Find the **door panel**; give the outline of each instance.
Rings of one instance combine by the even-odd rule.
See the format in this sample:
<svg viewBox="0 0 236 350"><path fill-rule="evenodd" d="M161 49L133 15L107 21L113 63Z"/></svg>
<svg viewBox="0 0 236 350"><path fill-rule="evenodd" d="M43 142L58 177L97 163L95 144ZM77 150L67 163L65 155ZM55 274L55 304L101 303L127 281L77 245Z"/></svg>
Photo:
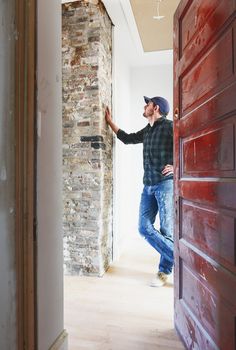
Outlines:
<svg viewBox="0 0 236 350"><path fill-rule="evenodd" d="M181 169L181 175L185 177L191 176L206 177L220 176L221 177L235 177L236 173L235 165L236 159L235 145L236 137L236 118L235 116L211 125L211 126L192 134L192 135L181 140L181 146L180 153L182 158L181 161L182 166Z"/></svg>
<svg viewBox="0 0 236 350"><path fill-rule="evenodd" d="M234 333L234 316L229 308L221 302L220 298L216 296L201 282L183 262L183 271L182 269L183 278L182 282L185 287L182 292L182 298L184 302L194 315L200 322L209 335L213 338L215 342L227 343L227 339L230 331L230 338L233 339ZM218 316L218 310L215 305L219 305L220 310L220 316L224 318L224 321L221 328L221 320ZM217 331L220 329L220 333Z"/></svg>
<svg viewBox="0 0 236 350"><path fill-rule="evenodd" d="M181 139L188 136L192 129L196 131L202 127L207 124L217 120L222 116L231 113L236 110L236 100L235 96L236 86L236 82L234 82L228 86L222 91L221 91L213 97L206 101L201 105L196 108L198 109L191 110L187 118L182 118L181 122L178 126L179 128L179 132Z"/></svg>
<svg viewBox="0 0 236 350"><path fill-rule="evenodd" d="M174 22L174 105L175 109L174 132L175 174L175 320L176 328L188 349L211 349L236 350L236 199L236 81L235 77L236 57L236 2L232 0L223 1L215 0L182 0L176 12Z"/></svg>
<svg viewBox="0 0 236 350"><path fill-rule="evenodd" d="M203 98L209 98L220 90L222 90L222 84L229 84L228 80L233 80L234 69L233 62L233 54L232 49L233 33L232 28L216 42L214 47L201 58L187 73L183 73L181 77L181 85L180 83L181 96L182 116L194 105L198 104L198 101Z"/></svg>
<svg viewBox="0 0 236 350"><path fill-rule="evenodd" d="M235 7L235 0L210 0L206 1L198 0L182 0L176 12L179 14L178 21L178 32L181 38L181 40L175 35L175 42L177 51L176 52L180 59L184 54L185 58L180 64L182 71L194 61L198 56L207 46L211 41L213 45L213 41L217 39L216 31L219 36L224 29L225 23L230 20L230 17L233 16ZM177 34L177 32L173 33Z"/></svg>
<svg viewBox="0 0 236 350"><path fill-rule="evenodd" d="M190 202L183 200L181 204L182 206L181 210L182 214L180 230L180 237L191 244L196 244L194 246L206 254L206 255L214 257L214 260L223 264L231 264L233 268L236 260L235 247L236 244L235 235L236 226L235 228L236 217L235 213L229 211L221 214L217 209L212 209L204 208L202 204L201 206L194 205Z"/></svg>

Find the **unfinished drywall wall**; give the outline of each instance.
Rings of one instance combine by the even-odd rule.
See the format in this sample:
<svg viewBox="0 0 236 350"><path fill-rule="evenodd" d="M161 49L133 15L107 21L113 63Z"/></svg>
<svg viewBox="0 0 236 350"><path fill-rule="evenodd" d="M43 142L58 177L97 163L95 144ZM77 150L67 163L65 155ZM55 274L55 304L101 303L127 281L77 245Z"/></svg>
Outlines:
<svg viewBox="0 0 236 350"><path fill-rule="evenodd" d="M63 273L63 241L62 218L62 107L61 84L61 0L39 0L37 8L37 31L38 35L37 40L38 46L37 55L38 111L37 169L37 278L38 346L38 350L59 349L67 349L67 343L66 334L64 330Z"/></svg>

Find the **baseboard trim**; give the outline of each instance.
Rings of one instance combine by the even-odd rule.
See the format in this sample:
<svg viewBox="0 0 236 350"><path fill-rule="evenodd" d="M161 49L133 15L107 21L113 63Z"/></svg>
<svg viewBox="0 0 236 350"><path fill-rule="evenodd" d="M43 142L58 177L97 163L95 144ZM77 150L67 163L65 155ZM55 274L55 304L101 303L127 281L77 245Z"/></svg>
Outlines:
<svg viewBox="0 0 236 350"><path fill-rule="evenodd" d="M50 350L67 350L68 348L68 334L66 330L64 329L60 335L58 337L53 344L49 349Z"/></svg>

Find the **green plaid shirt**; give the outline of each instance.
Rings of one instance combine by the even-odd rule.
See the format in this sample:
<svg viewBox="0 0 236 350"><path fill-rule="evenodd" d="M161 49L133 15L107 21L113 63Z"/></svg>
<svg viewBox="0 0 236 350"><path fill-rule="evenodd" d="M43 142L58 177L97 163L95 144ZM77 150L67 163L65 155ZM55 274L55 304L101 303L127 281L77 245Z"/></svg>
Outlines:
<svg viewBox="0 0 236 350"><path fill-rule="evenodd" d="M173 164L173 122L169 120L164 117L162 117L154 123L152 127L148 124L145 128L135 133L127 134L124 130L119 129L116 137L126 144L132 144L143 143L143 164L144 172L143 181L144 185L153 186L157 184L161 181L173 178L173 174L166 176L162 175L162 171L166 164Z"/></svg>

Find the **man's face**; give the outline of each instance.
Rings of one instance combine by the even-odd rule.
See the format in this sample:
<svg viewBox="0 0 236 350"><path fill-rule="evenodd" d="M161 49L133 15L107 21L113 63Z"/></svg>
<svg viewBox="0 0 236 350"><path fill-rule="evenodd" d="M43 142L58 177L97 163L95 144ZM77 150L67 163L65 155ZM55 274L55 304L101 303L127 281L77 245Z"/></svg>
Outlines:
<svg viewBox="0 0 236 350"><path fill-rule="evenodd" d="M154 112L154 107L155 109L154 103L150 101L149 103L144 106L144 111L143 116L146 118L153 116Z"/></svg>

